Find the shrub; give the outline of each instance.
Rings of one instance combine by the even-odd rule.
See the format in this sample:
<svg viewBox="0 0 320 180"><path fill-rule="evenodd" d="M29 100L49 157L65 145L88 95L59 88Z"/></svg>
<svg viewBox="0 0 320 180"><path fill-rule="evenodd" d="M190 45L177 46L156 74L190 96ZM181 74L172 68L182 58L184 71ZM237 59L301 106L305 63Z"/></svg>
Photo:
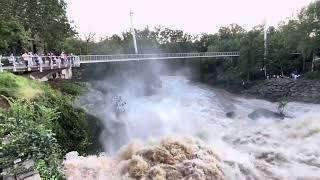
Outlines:
<svg viewBox="0 0 320 180"><path fill-rule="evenodd" d="M93 138L90 134L89 127L84 110L75 107L73 104L74 97L81 92L80 84L75 86L65 83L64 90L69 91L73 95L65 95L59 91L52 89L48 84L30 80L26 78L8 73L0 73L0 95L10 102L10 107L6 110L0 108L0 138L8 143L1 144L1 148L0 160L2 169L13 166L13 161L19 158L23 160L31 159L36 162L35 167L39 172L42 178L46 179L53 178L61 178L60 165L64 153L70 151L77 151L83 154L88 152L89 146ZM72 88L77 88L76 91L71 92ZM12 173L18 169L13 169Z"/></svg>
<svg viewBox="0 0 320 180"><path fill-rule="evenodd" d="M11 107L8 111L1 110L0 115L0 136L4 143L1 144L1 152L0 161L2 168L7 168L10 170L1 175L8 175L16 173L24 170L12 165L16 159L21 159L22 161L31 159L35 161L36 167L42 178L48 179L53 178L62 178L61 167L61 151L54 134L52 131L52 124L57 120L58 112L54 109L52 109L30 102L18 100L9 100Z"/></svg>
<svg viewBox="0 0 320 180"><path fill-rule="evenodd" d="M309 72L305 74L304 73L304 78L309 79L313 79L320 80L320 71L315 71L313 72Z"/></svg>

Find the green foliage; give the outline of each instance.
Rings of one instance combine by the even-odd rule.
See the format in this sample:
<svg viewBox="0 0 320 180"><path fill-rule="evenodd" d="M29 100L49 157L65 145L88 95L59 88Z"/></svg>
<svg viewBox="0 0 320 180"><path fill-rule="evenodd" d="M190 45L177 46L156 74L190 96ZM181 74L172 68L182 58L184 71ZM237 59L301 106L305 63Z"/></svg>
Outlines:
<svg viewBox="0 0 320 180"><path fill-rule="evenodd" d="M40 83L35 81L31 81L27 79L20 76L16 76L10 73L1 73L0 78L0 94L9 97L24 99L31 99L43 93L42 87L43 88L44 86Z"/></svg>
<svg viewBox="0 0 320 180"><path fill-rule="evenodd" d="M88 90L85 83L81 82L72 81L68 80L60 80L56 82L52 82L52 85L57 87L54 88L58 88L62 93L68 94L66 95L78 96L84 93Z"/></svg>
<svg viewBox="0 0 320 180"><path fill-rule="evenodd" d="M64 95L60 92L52 89L48 86L43 86L44 93L33 101L36 102L47 107L55 107L60 114L59 115L57 120L53 126L53 131L56 135L59 144L62 148L64 152L75 151L75 150L81 153L85 153L90 145L88 141L90 137L88 133L88 125L85 116L84 111L75 107L72 103L74 96L68 96ZM79 88L79 92L81 91Z"/></svg>
<svg viewBox="0 0 320 180"><path fill-rule="evenodd" d="M240 62L239 66L243 76L245 77L246 81L248 81L252 80L252 75L255 72L259 71L259 70L263 65L263 29L260 27L256 27L256 28L248 32L241 40L241 45L240 54L241 54L240 58Z"/></svg>
<svg viewBox="0 0 320 180"><path fill-rule="evenodd" d="M267 56L264 58L264 25L259 25L248 31L236 24L232 24L226 27L221 27L217 33L213 34L203 34L200 36L193 36L180 30L175 30L168 28L162 28L158 27L153 30L145 29L136 31L140 54L141 53L175 52L176 53L181 52L240 51L240 57L237 64L228 64L223 64L218 69L226 70L219 76L221 77L227 74L233 74L232 72L238 72L236 79L240 79L247 82L265 78L264 69L267 75L279 74L288 75L294 72L301 73L309 71L312 66L308 67L314 55L320 56L320 1L316 1L311 3L300 11L297 16L293 17L287 22L280 23L278 27L271 27L267 29L268 34L267 49ZM95 43L90 38L85 41L78 40L84 45L79 46L82 52L90 54L132 53L133 53L132 36L130 32L126 32L119 35L114 35L111 37L103 39L99 42ZM214 70L202 73L215 73ZM203 66L208 65L205 61ZM222 78L228 78L227 75ZM235 76L230 78L235 79Z"/></svg>
<svg viewBox="0 0 320 180"><path fill-rule="evenodd" d="M21 53L22 48L27 48L26 44L21 43L27 40L35 40L35 44L49 50L59 49L62 47L64 40L74 34L74 32L66 16L66 4L64 0L39 0L35 1L23 0L1 0L0 5L1 9L0 14L0 47L5 53L10 51L14 52ZM19 46L20 50L15 51L11 48L17 48L14 46Z"/></svg>
<svg viewBox="0 0 320 180"><path fill-rule="evenodd" d="M70 151L77 151L83 154L89 151L90 142L93 140L93 136L90 134L89 127L84 111L75 107L72 102L75 96L82 92L84 88L84 84L80 83L75 84L64 82L61 89L68 92L67 96L58 91L53 89L48 85L8 73L0 73L0 94L9 97L11 107L6 111L1 109L0 118L0 138L9 141L1 147L5 155L1 157L1 164L11 166L14 160L20 158L24 160L29 159L33 159L36 163L36 167L43 178L48 179L51 177L61 177L60 167L63 154ZM22 98L19 89L26 89L26 87L30 88L37 92L32 98ZM76 91L70 90L77 87Z"/></svg>
<svg viewBox="0 0 320 180"><path fill-rule="evenodd" d="M61 170L61 151L54 134L51 129L58 116L58 112L57 111L35 103L19 100L10 100L11 108L7 111L0 110L0 137L3 138L4 143L1 144L1 153L0 163L3 168L8 168L11 170L6 174L16 173L20 170L13 167L13 161L20 158L23 161L30 159L34 160L36 164L36 168L39 172L42 178L49 179L62 177Z"/></svg>
<svg viewBox="0 0 320 180"><path fill-rule="evenodd" d="M20 22L14 19L10 18L11 19L0 19L0 54L7 54L11 52L16 52L20 48L21 48L26 45L27 35L25 31L25 30Z"/></svg>
<svg viewBox="0 0 320 180"><path fill-rule="evenodd" d="M320 80L320 72L319 71L315 71L313 72L309 72L305 74L304 73L304 78L308 79L319 80Z"/></svg>

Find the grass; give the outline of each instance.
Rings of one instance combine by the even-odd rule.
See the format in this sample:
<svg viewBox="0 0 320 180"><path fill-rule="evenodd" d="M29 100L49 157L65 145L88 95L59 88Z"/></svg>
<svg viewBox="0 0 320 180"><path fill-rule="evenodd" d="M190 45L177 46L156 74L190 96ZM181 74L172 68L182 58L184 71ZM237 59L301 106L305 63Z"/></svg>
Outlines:
<svg viewBox="0 0 320 180"><path fill-rule="evenodd" d="M5 73L0 73L0 94L1 94L8 97L13 97L13 98L29 100L33 99L39 96L44 93L43 88L44 85L39 82L33 81L23 77L14 75L14 74L3 72Z"/></svg>

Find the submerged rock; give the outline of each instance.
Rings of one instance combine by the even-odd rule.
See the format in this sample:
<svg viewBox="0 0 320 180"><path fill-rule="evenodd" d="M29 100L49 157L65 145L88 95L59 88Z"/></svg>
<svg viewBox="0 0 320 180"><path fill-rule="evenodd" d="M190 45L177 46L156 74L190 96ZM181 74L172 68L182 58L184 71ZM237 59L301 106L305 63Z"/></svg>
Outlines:
<svg viewBox="0 0 320 180"><path fill-rule="evenodd" d="M234 118L235 116L235 112L233 111L228 112L226 113L226 117L230 118Z"/></svg>
<svg viewBox="0 0 320 180"><path fill-rule="evenodd" d="M261 108L259 109L257 109L253 111L253 112L248 115L249 118L253 120L256 120L260 118L267 118L284 119L285 117L285 115L281 113L276 112Z"/></svg>

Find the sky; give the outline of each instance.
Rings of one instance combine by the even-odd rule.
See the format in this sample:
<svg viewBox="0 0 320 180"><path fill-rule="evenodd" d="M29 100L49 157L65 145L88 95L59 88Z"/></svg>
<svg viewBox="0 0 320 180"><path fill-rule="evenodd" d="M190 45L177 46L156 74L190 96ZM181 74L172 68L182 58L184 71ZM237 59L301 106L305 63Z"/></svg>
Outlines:
<svg viewBox="0 0 320 180"><path fill-rule="evenodd" d="M91 33L95 33L97 38L109 36L130 30L130 18L129 13L131 9L134 13L133 17L135 29L141 29L147 27L152 28L156 26L167 27L174 29L180 29L192 34L209 33L215 33L222 26L226 26L232 23L236 23L247 29L249 29L256 25L263 23L265 18L269 25L277 25L280 21L285 20L289 17L296 14L300 8L308 5L313 0L64 0L68 3L67 12L69 19L73 21L73 25L82 37Z"/></svg>

